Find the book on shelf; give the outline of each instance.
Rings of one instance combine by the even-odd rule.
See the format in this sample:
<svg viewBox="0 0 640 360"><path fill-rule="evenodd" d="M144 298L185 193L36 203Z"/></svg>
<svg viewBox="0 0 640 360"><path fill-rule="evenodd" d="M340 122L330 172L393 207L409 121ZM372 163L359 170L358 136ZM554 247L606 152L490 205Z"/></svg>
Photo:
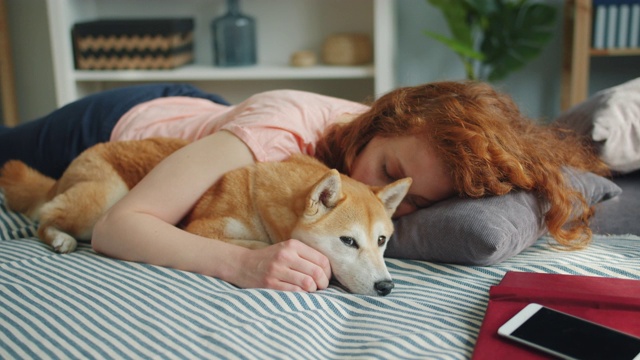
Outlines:
<svg viewBox="0 0 640 360"><path fill-rule="evenodd" d="M640 2L631 5L630 12L631 13L630 18L630 30L629 37L630 47L635 48L640 48Z"/></svg>
<svg viewBox="0 0 640 360"><path fill-rule="evenodd" d="M593 42L592 47L595 49L605 49L605 32L607 12L606 6L594 6L593 34Z"/></svg>
<svg viewBox="0 0 640 360"><path fill-rule="evenodd" d="M629 35L630 11L630 4L620 4L618 10L619 11L618 18L617 42L617 48L626 48L630 47L629 39Z"/></svg>
<svg viewBox="0 0 640 360"><path fill-rule="evenodd" d="M594 0L592 4L592 11L593 15L592 26L592 48L601 50L606 49L617 49L640 48L640 0Z"/></svg>
<svg viewBox="0 0 640 360"><path fill-rule="evenodd" d="M497 329L528 304L533 302L619 330L640 337L640 280L636 280L590 276L516 272L507 272L499 284L490 288L488 304L472 356L472 360L495 359L544 359L549 357L542 353L499 336Z"/></svg>
<svg viewBox="0 0 640 360"><path fill-rule="evenodd" d="M606 33L606 42L605 47L608 49L617 48L616 35L617 25L618 5L612 4L607 6L607 17L606 22L607 20Z"/></svg>

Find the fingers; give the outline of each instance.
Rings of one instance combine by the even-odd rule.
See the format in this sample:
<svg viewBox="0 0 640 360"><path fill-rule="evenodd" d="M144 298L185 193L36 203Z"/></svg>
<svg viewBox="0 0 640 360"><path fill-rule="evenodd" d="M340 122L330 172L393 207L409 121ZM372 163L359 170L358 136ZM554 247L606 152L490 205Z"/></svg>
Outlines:
<svg viewBox="0 0 640 360"><path fill-rule="evenodd" d="M305 286L314 286L318 289L324 289L328 286L331 275L331 270L328 258L323 254L297 240L290 240L281 244L281 246L289 246L295 249L298 256L298 261L293 261L291 264L291 269L297 272L301 275L300 281L302 282L303 288L306 292Z"/></svg>
<svg viewBox="0 0 640 360"><path fill-rule="evenodd" d="M331 273L328 259L323 254L299 241L292 239L272 246L276 252L272 266L273 273L275 276L274 282L270 284L269 288L288 289L296 289L293 291L300 291L313 292L320 289L324 289L328 286Z"/></svg>
<svg viewBox="0 0 640 360"><path fill-rule="evenodd" d="M257 287L288 291L298 291L313 292L320 289L324 289L328 286L331 273L329 261L323 254L297 240L289 240L258 250L249 251L249 260L244 268L244 277L236 284L242 287Z"/></svg>

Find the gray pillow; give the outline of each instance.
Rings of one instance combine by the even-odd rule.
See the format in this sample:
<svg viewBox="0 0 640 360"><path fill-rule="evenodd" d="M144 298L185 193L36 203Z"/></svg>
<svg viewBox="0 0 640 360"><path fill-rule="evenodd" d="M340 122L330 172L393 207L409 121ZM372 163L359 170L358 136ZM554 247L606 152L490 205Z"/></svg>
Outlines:
<svg viewBox="0 0 640 360"><path fill-rule="evenodd" d="M547 232L543 220L543 211L534 192L515 191L505 195L475 199L452 198L403 217L395 221L396 231L385 253L386 257L483 266L495 264L517 254L531 245L541 236ZM595 174L573 171L565 172L573 187L584 194L586 200L592 205L614 197L621 193L621 189L611 181Z"/></svg>

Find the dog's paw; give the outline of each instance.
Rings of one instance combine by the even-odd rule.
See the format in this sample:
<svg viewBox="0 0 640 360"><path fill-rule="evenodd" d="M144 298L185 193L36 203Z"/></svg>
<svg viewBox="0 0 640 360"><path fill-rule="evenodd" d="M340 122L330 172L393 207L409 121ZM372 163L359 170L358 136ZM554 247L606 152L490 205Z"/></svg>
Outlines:
<svg viewBox="0 0 640 360"><path fill-rule="evenodd" d="M69 253L75 250L77 246L77 240L70 235L52 226L41 226L38 230L38 236L43 242L51 245L54 251L58 253L63 254Z"/></svg>
<svg viewBox="0 0 640 360"><path fill-rule="evenodd" d="M77 248L77 243L76 239L65 233L61 232L57 234L52 242L52 245L55 252L62 254L73 252Z"/></svg>

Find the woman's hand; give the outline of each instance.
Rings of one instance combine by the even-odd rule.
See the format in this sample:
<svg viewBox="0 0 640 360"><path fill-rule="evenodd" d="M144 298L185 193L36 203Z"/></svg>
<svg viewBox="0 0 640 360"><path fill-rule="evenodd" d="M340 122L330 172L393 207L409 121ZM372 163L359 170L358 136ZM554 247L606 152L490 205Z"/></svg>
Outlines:
<svg viewBox="0 0 640 360"><path fill-rule="evenodd" d="M330 264L328 258L318 251L295 239L291 239L257 250L247 250L242 258L241 270L236 273L233 279L229 279L232 283L243 288L266 288L285 291L298 291L313 292L317 290L325 289L328 285L331 274Z"/></svg>

